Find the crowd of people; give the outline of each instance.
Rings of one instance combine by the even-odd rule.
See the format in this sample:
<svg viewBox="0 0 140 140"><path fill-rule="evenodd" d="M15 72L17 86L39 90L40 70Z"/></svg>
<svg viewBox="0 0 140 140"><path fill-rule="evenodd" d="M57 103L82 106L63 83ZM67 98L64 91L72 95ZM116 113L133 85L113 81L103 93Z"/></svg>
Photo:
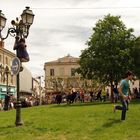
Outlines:
<svg viewBox="0 0 140 140"><path fill-rule="evenodd" d="M0 108L1 112L3 110L6 110L4 111L16 108L16 99L13 95L9 94L10 95L6 95L5 98L6 99L0 99ZM22 96L20 100L21 100L21 103L22 107L29 107L36 106L40 104L40 98L39 97L29 96Z"/></svg>
<svg viewBox="0 0 140 140"><path fill-rule="evenodd" d="M45 95L47 96L40 98L41 97L27 96L23 96L21 97L21 101L22 107L28 107L37 106L41 104L54 104L54 103L58 104L65 103L69 104L77 102L82 102L80 103L87 102L92 102L97 101L102 102L109 101L111 97L111 95L108 88L106 88L103 86L101 86L91 91L87 91L83 89L79 90L77 90L74 88L73 88L67 93L63 92L51 93ZM8 110L10 109L14 109L16 106L16 99L14 96L10 95L8 95L9 100L7 104L8 104ZM117 103L119 99L119 94L118 89L114 86L112 86L114 99L114 102ZM5 99L0 99L0 110L6 110L5 107ZM134 88L132 92L133 92L133 96L134 98L138 97L139 92L137 88ZM40 101L41 99L41 103Z"/></svg>
<svg viewBox="0 0 140 140"><path fill-rule="evenodd" d="M9 94L7 95L5 95L5 99L0 99L0 109L1 111L4 110L14 109L14 105L15 101L13 95Z"/></svg>
<svg viewBox="0 0 140 140"><path fill-rule="evenodd" d="M77 90L74 88L72 88L70 92L66 93L60 93L62 92L54 93L50 93L48 96L47 94L48 98L48 103L58 103L56 104L65 103L70 104L76 102L82 102L80 103L87 102L100 101L105 102L103 101L109 100L109 91L107 88L106 90L104 89L103 91L101 87L99 87L95 90L91 91L87 91L83 89L79 90Z"/></svg>
<svg viewBox="0 0 140 140"><path fill-rule="evenodd" d="M95 101L106 102L106 101L111 99L114 103L117 103L119 98L121 105L119 104L115 104L114 107L114 112L115 114L116 110L120 110L121 112L121 121L124 121L126 118L126 113L129 108L129 104L131 99L134 98L139 98L140 96L140 90L136 87L131 90L130 87L131 84L132 86L132 81L134 77L134 75L131 71L127 71L125 75L124 79L122 79L119 85L120 86L115 85L111 85L111 94L109 91L104 85L102 85L91 91L87 91L83 89L77 90L75 88L71 88L68 93L62 92L61 92L46 94L46 96L41 98L40 97L26 96L22 96L21 101L22 108L23 107L30 107L39 105L55 103L58 104L64 103L71 104L77 102L82 102L80 103L87 102L91 102ZM5 95L5 99L1 99L0 102L0 110L4 110L7 111L7 110L16 108L16 101L13 95L7 94Z"/></svg>

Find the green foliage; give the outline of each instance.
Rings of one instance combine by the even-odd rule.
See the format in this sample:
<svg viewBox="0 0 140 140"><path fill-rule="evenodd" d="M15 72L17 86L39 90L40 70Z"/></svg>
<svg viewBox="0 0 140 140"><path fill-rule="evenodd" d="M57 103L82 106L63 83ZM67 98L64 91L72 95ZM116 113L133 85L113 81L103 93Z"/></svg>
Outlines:
<svg viewBox="0 0 140 140"><path fill-rule="evenodd" d="M108 84L110 83L112 84L113 82L118 83L118 82L122 77L126 70L131 70L133 59L130 53L135 43L135 37L132 33L134 29L127 29L121 20L119 16L113 16L109 15L105 16L103 20L99 20L96 24L96 25L93 29L93 33L90 38L87 42L88 48L83 51L82 52L80 58L81 58L79 63L81 67L80 66L81 73L84 77L90 79L95 78L99 78L101 82Z"/></svg>
<svg viewBox="0 0 140 140"><path fill-rule="evenodd" d="M24 122L23 126L16 127L14 123L15 123L15 110L8 111L4 112L0 112L0 140L110 140L137 140L140 136L139 129L140 131L140 120L139 122L140 115L139 110L140 106L139 101L131 103L131 107L127 114L125 123L120 121L121 112L117 111L114 115L113 110L113 104L107 103L109 102L103 103L96 102L92 103L80 103L69 105L65 104L59 105L51 105L36 107L26 108L22 109L22 118Z"/></svg>
<svg viewBox="0 0 140 140"><path fill-rule="evenodd" d="M140 77L140 37L137 37L135 41L135 45L132 50L131 53L131 54L133 58L133 70L135 74L139 79Z"/></svg>

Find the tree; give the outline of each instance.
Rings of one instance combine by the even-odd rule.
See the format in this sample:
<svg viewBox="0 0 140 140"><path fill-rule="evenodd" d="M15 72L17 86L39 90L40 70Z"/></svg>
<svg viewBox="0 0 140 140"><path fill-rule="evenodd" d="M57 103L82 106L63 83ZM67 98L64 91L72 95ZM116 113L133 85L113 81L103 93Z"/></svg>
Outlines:
<svg viewBox="0 0 140 140"><path fill-rule="evenodd" d="M135 41L135 45L131 52L131 54L133 58L133 70L138 80L139 79L140 79L140 36L138 37L137 37ZM140 80L139 81L139 94L140 92Z"/></svg>
<svg viewBox="0 0 140 140"><path fill-rule="evenodd" d="M136 76L140 79L140 60L139 62L140 58L140 37L137 37L135 41L135 44L133 48L132 47L131 55L133 59L133 70Z"/></svg>
<svg viewBox="0 0 140 140"><path fill-rule="evenodd" d="M82 52L80 56L80 62L79 60L80 67L78 71L82 74L83 77L90 79L94 78L98 78L101 82L105 84L109 84L111 87L114 83L117 86L118 83L125 71L129 69L130 70L132 65L133 59L130 54L131 51L135 43L134 43L136 37L131 33L133 33L133 29L127 29L126 27L120 19L120 16L113 16L109 15L105 16L103 20L99 20L96 24L96 25L93 29L93 33L87 42L88 48L82 51Z"/></svg>

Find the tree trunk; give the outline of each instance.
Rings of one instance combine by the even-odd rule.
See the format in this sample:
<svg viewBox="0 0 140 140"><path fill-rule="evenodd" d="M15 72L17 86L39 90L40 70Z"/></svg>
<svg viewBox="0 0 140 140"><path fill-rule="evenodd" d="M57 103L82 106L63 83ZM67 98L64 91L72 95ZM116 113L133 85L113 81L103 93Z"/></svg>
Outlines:
<svg viewBox="0 0 140 140"><path fill-rule="evenodd" d="M111 98L110 99L113 104L114 102L114 98L113 87L113 83L111 81Z"/></svg>

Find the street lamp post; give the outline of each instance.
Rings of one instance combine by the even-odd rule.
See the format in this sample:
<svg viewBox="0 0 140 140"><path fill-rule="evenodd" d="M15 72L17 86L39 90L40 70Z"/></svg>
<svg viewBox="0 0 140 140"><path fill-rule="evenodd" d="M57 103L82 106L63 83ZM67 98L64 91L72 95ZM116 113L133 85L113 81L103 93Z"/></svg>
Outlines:
<svg viewBox="0 0 140 140"><path fill-rule="evenodd" d="M39 105L43 104L42 103L42 94L41 87L42 89L41 84L41 77L43 76L38 76L37 79L39 79Z"/></svg>
<svg viewBox="0 0 140 140"><path fill-rule="evenodd" d="M8 66L4 67L1 63L0 67L1 81L3 81L4 83L5 79L5 74L6 76L6 91L4 105L4 109L6 112L9 108L9 103L10 99L9 92L9 88L8 83L9 79L7 78L9 78L10 70Z"/></svg>
<svg viewBox="0 0 140 140"><path fill-rule="evenodd" d="M6 37L2 37L1 32L5 26L6 22L6 19L4 15L0 9L0 35L1 41L5 40L10 34L11 36L15 37L15 43L18 43L19 39L18 41L19 37L20 39L24 38L24 39L28 37L29 33L29 29L33 22L34 16L33 12L32 11L31 9L30 11L30 7L26 7L26 8L21 15L21 19L20 21L17 17L16 20L12 20L11 23L13 27L12 27L8 29ZM21 104L19 90L20 92L20 88L19 79L20 81L19 73L18 73L16 78L17 86L17 95L16 112L16 120L15 122L16 126L22 125L23 123L21 119ZM16 55L17 57L17 52L18 48L16 50Z"/></svg>
<svg viewBox="0 0 140 140"><path fill-rule="evenodd" d="M8 67L7 65L5 69L6 79L6 92L8 95L8 76L10 72L9 68Z"/></svg>
<svg viewBox="0 0 140 140"><path fill-rule="evenodd" d="M9 67L7 65L4 70L4 74L6 74L6 91L5 100L4 109L6 112L9 108L9 103L10 99L9 92L8 80L8 76L10 72Z"/></svg>
<svg viewBox="0 0 140 140"><path fill-rule="evenodd" d="M41 84L41 76L39 76L39 81L40 85L39 83L39 89L40 94L39 97L40 95L39 99L40 97L39 103L41 106L42 102L42 97Z"/></svg>

